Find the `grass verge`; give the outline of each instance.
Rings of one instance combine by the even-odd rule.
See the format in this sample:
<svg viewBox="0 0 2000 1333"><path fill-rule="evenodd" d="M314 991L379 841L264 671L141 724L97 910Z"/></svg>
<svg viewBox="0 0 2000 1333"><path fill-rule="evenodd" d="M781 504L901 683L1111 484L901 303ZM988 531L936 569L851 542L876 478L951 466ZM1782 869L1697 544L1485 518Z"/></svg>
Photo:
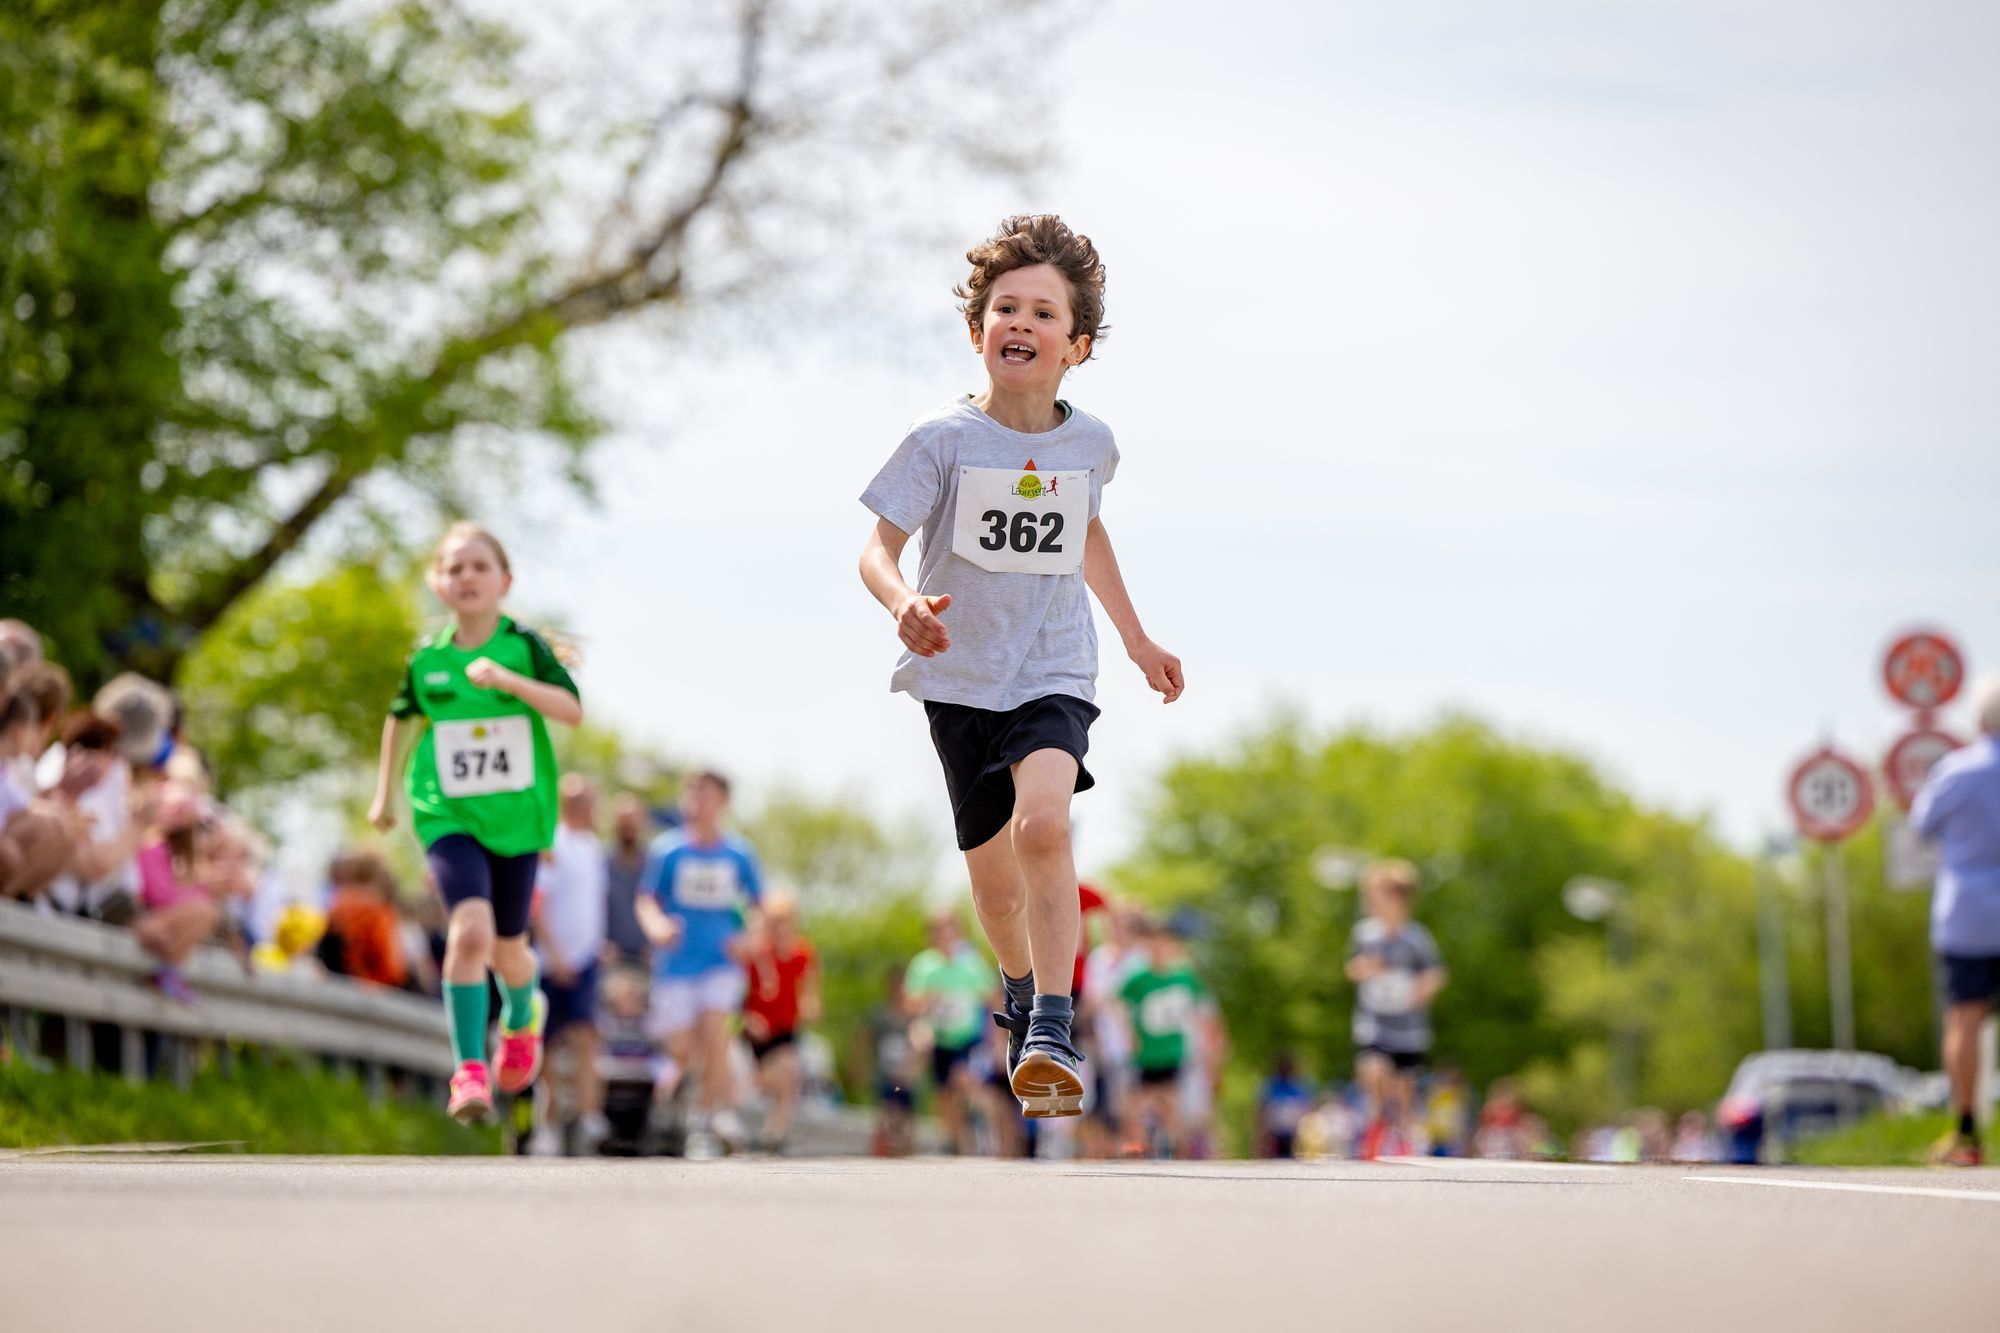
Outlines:
<svg viewBox="0 0 2000 1333"><path fill-rule="evenodd" d="M311 1065L245 1054L227 1076L212 1066L199 1072L185 1093L164 1082L133 1086L112 1075L33 1069L22 1059L0 1064L0 1149L134 1142L235 1142L243 1152L293 1154L470 1155L499 1153L502 1142L497 1127L464 1127L444 1114L441 1107L392 1096L372 1106L360 1082Z"/></svg>
<svg viewBox="0 0 2000 1333"><path fill-rule="evenodd" d="M1906 1166L1927 1164L1930 1150L1952 1127L1952 1118L1942 1111L1913 1115L1873 1117L1838 1131L1805 1140L1793 1146L1787 1160L1802 1165L1827 1166Z"/></svg>

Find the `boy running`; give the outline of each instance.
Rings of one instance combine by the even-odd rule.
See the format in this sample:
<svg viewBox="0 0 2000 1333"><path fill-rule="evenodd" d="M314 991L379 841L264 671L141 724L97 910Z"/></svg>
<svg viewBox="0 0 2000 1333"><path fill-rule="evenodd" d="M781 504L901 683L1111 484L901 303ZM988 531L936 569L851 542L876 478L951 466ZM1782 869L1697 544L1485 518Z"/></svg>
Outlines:
<svg viewBox="0 0 2000 1333"><path fill-rule="evenodd" d="M1133 1031L1137 1080L1126 1099L1125 1150L1144 1152L1151 1142L1150 1133L1164 1131L1172 1156L1185 1156L1186 1144L1180 1100L1183 1067L1190 1059L1188 1036L1196 1024L1198 1002L1208 993L1187 962L1172 928L1150 922L1141 931L1146 963L1124 981L1118 994L1129 1015Z"/></svg>
<svg viewBox="0 0 2000 1333"><path fill-rule="evenodd" d="M656 981L650 1020L670 1059L662 1090L670 1096L683 1070L700 1069L700 1114L689 1137L689 1156L715 1155L711 1125L727 1140L741 1139L740 1128L725 1110L733 1100L728 1052L731 1021L746 993L740 943L746 906L754 906L762 896L761 876L749 844L722 831L731 793L726 778L706 770L689 777L682 792L683 827L656 838L641 878L634 910L656 952Z"/></svg>
<svg viewBox="0 0 2000 1333"><path fill-rule="evenodd" d="M909 1010L927 1029L931 1069L940 1114L956 1153L969 1156L976 1146L969 1110L983 1096L972 1063L987 1027L985 1015L993 994L993 977L988 965L962 935L956 910L943 908L929 922L929 947L914 957L904 977L903 994Z"/></svg>
<svg viewBox="0 0 2000 1333"><path fill-rule="evenodd" d="M1371 1123L1363 1138L1360 1155L1366 1159L1381 1155L1386 1140L1396 1152L1408 1152L1416 1080L1432 1044L1429 1005L1445 984L1446 974L1437 945L1427 930L1409 918L1418 875L1410 862L1394 859L1371 863L1361 877L1365 916L1353 927L1345 973L1357 987L1352 1029L1357 1050L1357 1079L1369 1101Z"/></svg>
<svg viewBox="0 0 2000 1333"><path fill-rule="evenodd" d="M557 769L545 719L574 727L584 715L575 683L546 642L501 613L500 602L513 585L508 559L496 537L473 524L459 522L449 530L434 556L429 586L454 615L450 625L414 649L386 722L370 822L385 831L394 825L391 787L415 731L422 732L407 760L406 786L415 832L426 848L429 868L449 912L443 972L449 1029L457 1070L450 1082L449 1113L467 1123L487 1117L493 1106L487 1059L488 969L498 974L503 1000L501 1047L495 1071L501 1091L518 1094L532 1084L540 1067L545 1001L536 987L537 967L526 936L540 853L553 842L557 820Z"/></svg>
<svg viewBox="0 0 2000 1333"><path fill-rule="evenodd" d="M1185 688L1180 662L1145 635L1125 587L1098 507L1120 456L1107 426L1056 397L1067 371L1089 359L1103 331L1104 268L1093 245L1053 215L1009 216L993 237L968 251L972 274L957 293L988 385L915 424L860 498L878 518L860 559L862 581L895 619L904 648L890 685L924 702L972 885L975 908L1001 970L1006 1004L995 1020L1009 1030L1010 1085L1028 1116L1078 1115L1083 1098L1069 989L1081 924L1068 816L1071 796L1095 784L1083 763L1095 717L1096 640L1086 587L1097 597L1150 686L1172 703ZM898 563L911 534L924 534L917 589L906 583Z"/></svg>

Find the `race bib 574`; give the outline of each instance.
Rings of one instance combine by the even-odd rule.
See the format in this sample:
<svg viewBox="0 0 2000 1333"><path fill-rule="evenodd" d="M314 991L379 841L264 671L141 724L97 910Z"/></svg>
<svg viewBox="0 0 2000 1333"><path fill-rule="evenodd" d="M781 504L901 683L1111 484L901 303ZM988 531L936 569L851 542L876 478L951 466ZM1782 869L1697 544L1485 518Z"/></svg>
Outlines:
<svg viewBox="0 0 2000 1333"><path fill-rule="evenodd" d="M527 790L535 784L533 733L527 716L517 716L466 721L442 721L434 723L434 742L440 790L445 797L454 799Z"/></svg>

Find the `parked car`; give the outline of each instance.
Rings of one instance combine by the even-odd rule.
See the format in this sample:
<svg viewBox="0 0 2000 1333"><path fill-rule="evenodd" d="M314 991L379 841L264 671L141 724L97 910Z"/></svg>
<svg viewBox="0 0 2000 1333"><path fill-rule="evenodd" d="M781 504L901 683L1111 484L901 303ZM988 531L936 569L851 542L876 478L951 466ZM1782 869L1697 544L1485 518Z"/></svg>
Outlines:
<svg viewBox="0 0 2000 1333"><path fill-rule="evenodd" d="M1918 1089L1918 1076L1883 1054L1821 1050L1782 1050L1753 1053L1740 1063L1716 1111L1716 1125L1723 1138L1724 1161L1741 1164L1783 1161L1787 1146L1809 1136L1835 1130L1879 1112L1909 1110Z"/></svg>

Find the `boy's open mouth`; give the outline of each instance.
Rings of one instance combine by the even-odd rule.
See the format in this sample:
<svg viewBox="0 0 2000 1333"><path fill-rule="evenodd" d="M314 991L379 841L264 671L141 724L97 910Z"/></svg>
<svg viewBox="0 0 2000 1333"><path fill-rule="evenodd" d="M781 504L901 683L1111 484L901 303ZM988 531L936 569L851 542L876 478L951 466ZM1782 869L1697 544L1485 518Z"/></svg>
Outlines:
<svg viewBox="0 0 2000 1333"><path fill-rule="evenodd" d="M1003 345L1002 352L1002 360L1014 364L1025 364L1035 359L1036 354L1033 348L1021 343L1008 343Z"/></svg>

